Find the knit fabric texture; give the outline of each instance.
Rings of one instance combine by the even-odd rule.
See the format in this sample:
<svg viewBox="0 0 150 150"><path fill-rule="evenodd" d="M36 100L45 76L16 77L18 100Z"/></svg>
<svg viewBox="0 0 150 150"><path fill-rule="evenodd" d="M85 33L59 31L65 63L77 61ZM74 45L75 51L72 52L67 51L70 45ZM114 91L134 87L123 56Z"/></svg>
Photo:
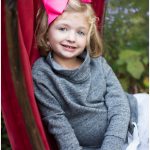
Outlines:
<svg viewBox="0 0 150 150"><path fill-rule="evenodd" d="M51 51L46 58L42 57L37 60L33 65L32 72L34 84L35 95L41 113L42 119L47 127L49 132L53 134L58 144L59 150L120 150L125 141L127 133L130 117L130 110L128 101L126 96L116 76L104 58L101 56L97 58L91 58L86 50L80 57L83 61L79 68L71 70L65 69L55 62L52 57Z"/></svg>

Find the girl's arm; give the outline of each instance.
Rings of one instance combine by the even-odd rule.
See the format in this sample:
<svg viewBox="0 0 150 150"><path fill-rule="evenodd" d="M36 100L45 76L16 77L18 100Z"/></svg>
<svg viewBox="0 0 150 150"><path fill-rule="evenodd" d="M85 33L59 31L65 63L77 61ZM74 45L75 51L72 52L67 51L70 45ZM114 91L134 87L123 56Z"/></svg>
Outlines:
<svg viewBox="0 0 150 150"><path fill-rule="evenodd" d="M65 116L65 114L58 102L55 98L50 92L46 86L40 80L36 80L34 77L34 81L35 95L38 101L39 107L42 117L42 119L46 124L50 133L53 134L55 139L56 139L58 146L60 150L81 150L81 148L79 145L79 143L70 124Z"/></svg>
<svg viewBox="0 0 150 150"><path fill-rule="evenodd" d="M101 149L102 150L110 150L108 149L115 150L121 150L121 148L125 141L127 133L130 116L130 111L128 101L126 96L116 76L109 65L106 63L105 59L102 58L102 61L103 71L105 75L106 81L106 90L105 99L106 105L108 109L108 121L109 123Z"/></svg>

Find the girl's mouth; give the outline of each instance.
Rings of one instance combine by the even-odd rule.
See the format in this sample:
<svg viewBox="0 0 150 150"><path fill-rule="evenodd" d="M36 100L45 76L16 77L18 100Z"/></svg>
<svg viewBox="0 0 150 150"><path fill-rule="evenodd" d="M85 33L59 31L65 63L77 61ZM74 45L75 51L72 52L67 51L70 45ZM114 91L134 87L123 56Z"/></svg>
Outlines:
<svg viewBox="0 0 150 150"><path fill-rule="evenodd" d="M66 45L62 44L62 45L65 49L65 50L69 51L73 51L77 48L76 47L68 45Z"/></svg>

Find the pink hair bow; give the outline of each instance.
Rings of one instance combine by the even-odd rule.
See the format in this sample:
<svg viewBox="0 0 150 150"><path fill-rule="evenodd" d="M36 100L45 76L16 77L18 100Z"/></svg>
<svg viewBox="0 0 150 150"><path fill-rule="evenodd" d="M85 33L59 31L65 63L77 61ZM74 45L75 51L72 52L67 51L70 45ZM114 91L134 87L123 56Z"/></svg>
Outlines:
<svg viewBox="0 0 150 150"><path fill-rule="evenodd" d="M46 12L48 15L48 24L49 24L53 21L60 15L61 15L66 7L66 6L68 2L68 0L43 0L43 2ZM93 1L91 0L81 0L82 3L90 3Z"/></svg>
<svg viewBox="0 0 150 150"><path fill-rule="evenodd" d="M86 3L91 3L93 1L91 0L81 0L81 2Z"/></svg>
<svg viewBox="0 0 150 150"><path fill-rule="evenodd" d="M48 15L48 24L50 24L55 18L61 14L62 14L63 10L64 10L68 2L68 0L43 0L44 6L46 11Z"/></svg>

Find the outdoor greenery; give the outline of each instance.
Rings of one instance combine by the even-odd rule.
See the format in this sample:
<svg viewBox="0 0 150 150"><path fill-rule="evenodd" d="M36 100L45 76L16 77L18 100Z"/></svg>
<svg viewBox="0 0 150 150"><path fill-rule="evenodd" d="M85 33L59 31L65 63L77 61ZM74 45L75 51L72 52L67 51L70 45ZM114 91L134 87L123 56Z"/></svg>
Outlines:
<svg viewBox="0 0 150 150"><path fill-rule="evenodd" d="M148 92L149 83L148 58L148 4L148 0L140 1L134 0L130 1L122 0L109 0L107 5L107 9L105 18L104 31L104 54L109 63L112 67L114 71L117 75L125 90L131 93L142 92ZM6 132L4 124L2 119L1 132L1 136L2 140L1 149L4 150L9 150L11 149L8 141Z"/></svg>
<svg viewBox="0 0 150 150"><path fill-rule="evenodd" d="M121 0L117 1L113 0L108 1L106 14L105 18L104 31L104 54L109 63L118 77L122 85L125 90L131 93L144 92L148 92L149 86L149 72L148 51L149 31L148 24L149 20L148 13L148 4L149 4L147 0L141 1L134 0L130 1Z"/></svg>

